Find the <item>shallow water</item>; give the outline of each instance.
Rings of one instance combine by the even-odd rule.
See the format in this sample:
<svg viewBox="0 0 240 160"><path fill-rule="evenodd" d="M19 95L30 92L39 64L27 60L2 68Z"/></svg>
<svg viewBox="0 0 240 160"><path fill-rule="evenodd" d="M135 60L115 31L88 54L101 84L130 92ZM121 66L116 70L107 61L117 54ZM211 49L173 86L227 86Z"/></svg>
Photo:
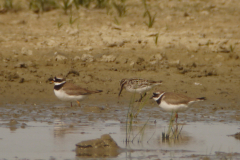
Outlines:
<svg viewBox="0 0 240 160"><path fill-rule="evenodd" d="M0 134L1 132L0 147L0 151L1 159L12 159L16 158L21 159L48 159L52 158L57 159L76 159L75 154L75 144L81 141L98 138L104 134L109 134L117 143L121 148L128 148L115 157L110 159L167 159L174 158L174 159L194 157L195 155L204 156L213 156L218 152L230 153L239 152L240 145L240 141L232 137L226 136L239 132L239 124L235 123L223 123L215 122L211 123L205 122L188 122L184 125L180 136L178 140L172 140L164 143L161 138L161 133L167 130L167 123L158 118L155 124L149 122L144 131L143 138L142 140L140 135L131 143L126 146L124 142L126 136L125 127L126 124L115 120L101 120L75 123L67 122L63 119L56 118L53 123L41 122L25 122L25 124L17 123L15 130L8 126L6 121L1 121ZM138 132L145 122L140 122L133 127L134 135ZM240 154L234 157L240 158ZM228 154L231 158L233 154ZM141 138L141 142L137 141ZM227 155L224 154L225 158Z"/></svg>

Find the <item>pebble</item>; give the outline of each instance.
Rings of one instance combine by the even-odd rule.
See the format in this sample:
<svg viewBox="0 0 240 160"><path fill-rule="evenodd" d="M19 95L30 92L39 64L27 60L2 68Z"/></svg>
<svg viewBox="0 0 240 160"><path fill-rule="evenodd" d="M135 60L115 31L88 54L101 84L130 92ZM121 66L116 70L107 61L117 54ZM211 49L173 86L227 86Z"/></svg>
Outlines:
<svg viewBox="0 0 240 160"><path fill-rule="evenodd" d="M26 21L24 20L14 20L10 22L11 25L22 24L26 24Z"/></svg>
<svg viewBox="0 0 240 160"><path fill-rule="evenodd" d="M194 85L203 85L201 83L195 82Z"/></svg>
<svg viewBox="0 0 240 160"><path fill-rule="evenodd" d="M215 58L216 59L219 61L224 61L225 59L222 55L218 54Z"/></svg>
<svg viewBox="0 0 240 160"><path fill-rule="evenodd" d="M134 66L135 62L133 61L131 61L129 65L132 66Z"/></svg>
<svg viewBox="0 0 240 160"><path fill-rule="evenodd" d="M57 55L55 58L56 61L68 60L67 59L66 57L61 55Z"/></svg>
<svg viewBox="0 0 240 160"><path fill-rule="evenodd" d="M158 61L151 61L149 62L152 66L153 65L157 64Z"/></svg>
<svg viewBox="0 0 240 160"><path fill-rule="evenodd" d="M81 59L81 58L82 57L76 56L72 59L75 61L77 61Z"/></svg>
<svg viewBox="0 0 240 160"><path fill-rule="evenodd" d="M79 33L79 30L78 29L74 29L70 28L65 31L70 35L75 35Z"/></svg>
<svg viewBox="0 0 240 160"><path fill-rule="evenodd" d="M116 60L116 56L112 55L103 55L101 60L99 61L108 62L114 62Z"/></svg>
<svg viewBox="0 0 240 160"><path fill-rule="evenodd" d="M202 11L199 13L206 16L207 15L209 15L209 12L207 11Z"/></svg>
<svg viewBox="0 0 240 160"><path fill-rule="evenodd" d="M29 55L29 56L33 54L32 50L28 50L24 47L22 47L21 52L22 55Z"/></svg>
<svg viewBox="0 0 240 160"><path fill-rule="evenodd" d="M156 60L161 61L163 58L161 54L157 54L152 57L152 58Z"/></svg>
<svg viewBox="0 0 240 160"><path fill-rule="evenodd" d="M118 44L114 42L114 43L107 44L107 47L116 47L117 45Z"/></svg>
<svg viewBox="0 0 240 160"><path fill-rule="evenodd" d="M89 54L83 54L81 58L82 61L87 62L93 62L95 60L93 56Z"/></svg>
<svg viewBox="0 0 240 160"><path fill-rule="evenodd" d="M171 61L168 61L169 66L176 66L180 64L180 60L175 60Z"/></svg>
<svg viewBox="0 0 240 160"><path fill-rule="evenodd" d="M92 51L93 49L93 47L89 46L84 48L83 49L83 50L88 51Z"/></svg>
<svg viewBox="0 0 240 160"><path fill-rule="evenodd" d="M137 61L135 62L140 65L140 63L141 65L143 61L144 63L145 59L141 57L138 57Z"/></svg>
<svg viewBox="0 0 240 160"><path fill-rule="evenodd" d="M117 25L113 24L112 29L121 30L121 27Z"/></svg>
<svg viewBox="0 0 240 160"><path fill-rule="evenodd" d="M27 68L27 64L23 62L19 62L13 67L16 68Z"/></svg>
<svg viewBox="0 0 240 160"><path fill-rule="evenodd" d="M47 43L48 46L52 46L56 45L56 42L53 40L49 40Z"/></svg>
<svg viewBox="0 0 240 160"><path fill-rule="evenodd" d="M160 33L157 32L153 32L155 33L151 33L146 36L148 37L153 37L158 35Z"/></svg>

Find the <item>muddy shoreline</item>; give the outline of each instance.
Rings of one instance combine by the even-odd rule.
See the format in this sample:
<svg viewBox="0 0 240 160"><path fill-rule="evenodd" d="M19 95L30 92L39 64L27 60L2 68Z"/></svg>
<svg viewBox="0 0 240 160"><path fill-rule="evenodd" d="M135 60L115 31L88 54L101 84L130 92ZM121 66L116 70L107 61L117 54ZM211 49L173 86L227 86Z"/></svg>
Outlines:
<svg viewBox="0 0 240 160"><path fill-rule="evenodd" d="M240 102L239 96L240 84L239 46L240 35L237 31L239 27L235 18L239 13L239 2L231 1L227 3L221 3L214 0L208 3L200 2L191 2L190 7L186 7L188 3L175 1L152 2L152 11L161 11L153 27L149 29L144 23L139 8L143 7L140 2L132 1L128 3L129 10L128 14L120 19L121 23L117 25L112 22L113 15L107 15L104 10L91 8L87 9L74 10L72 15L80 18L74 25L68 24L69 15L64 15L60 9L54 10L40 14L36 14L25 8L18 12L9 12L1 14L0 21L1 34L0 39L0 106L5 107L16 104L33 105L49 104L69 106L67 103L59 101L53 93L53 85L49 83L49 79L58 74L67 75L67 79L85 88L93 90L104 90L101 94L91 96L86 100L82 102L83 106L94 105L108 106L115 105L128 105L132 95L124 90L119 102L117 95L120 89L119 82L122 78L141 78L164 81L162 85L154 88L153 91L157 89L185 94L194 97L208 97L204 105L211 110L239 110ZM58 22L64 23L61 28L56 27ZM155 107L153 102L149 101L147 105ZM202 105L196 105L195 108L202 109ZM131 14L136 14L133 22ZM234 7L234 11L228 9ZM158 35L158 39L156 43L156 35Z"/></svg>

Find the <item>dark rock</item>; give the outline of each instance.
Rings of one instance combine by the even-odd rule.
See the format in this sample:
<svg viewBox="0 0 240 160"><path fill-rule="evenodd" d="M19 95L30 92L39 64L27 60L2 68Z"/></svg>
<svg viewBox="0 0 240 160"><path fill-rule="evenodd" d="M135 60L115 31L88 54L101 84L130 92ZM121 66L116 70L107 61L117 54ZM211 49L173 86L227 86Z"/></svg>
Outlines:
<svg viewBox="0 0 240 160"><path fill-rule="evenodd" d="M136 62L138 64L140 64L145 61L144 58L140 57L139 56Z"/></svg>
<svg viewBox="0 0 240 160"><path fill-rule="evenodd" d="M106 134L104 135L102 135L101 138L91 140L83 141L79 143L76 144L76 156L81 157L97 158L105 157L103 158L116 157L118 156L120 152L120 148L117 144L111 137L110 135Z"/></svg>
<svg viewBox="0 0 240 160"><path fill-rule="evenodd" d="M24 82L24 78L21 78L19 82L19 83L23 83Z"/></svg>
<svg viewBox="0 0 240 160"><path fill-rule="evenodd" d="M233 134L234 135L230 135L228 136L232 136L239 140L240 140L240 132Z"/></svg>

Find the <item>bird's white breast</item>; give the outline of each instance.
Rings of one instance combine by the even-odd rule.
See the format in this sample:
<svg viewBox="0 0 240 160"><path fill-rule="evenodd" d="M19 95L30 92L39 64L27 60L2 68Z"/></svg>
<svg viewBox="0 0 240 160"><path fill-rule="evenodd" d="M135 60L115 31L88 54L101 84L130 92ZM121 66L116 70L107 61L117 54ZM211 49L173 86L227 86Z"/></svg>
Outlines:
<svg viewBox="0 0 240 160"><path fill-rule="evenodd" d="M175 111L173 112L177 111L180 112L178 111L183 111L188 109L188 105L186 104L176 104L178 105L169 104L162 100L159 106L160 107L164 110L170 112Z"/></svg>
<svg viewBox="0 0 240 160"><path fill-rule="evenodd" d="M70 95L66 94L63 90L54 90L54 92L57 98L63 101L79 101L87 97L85 96L87 95Z"/></svg>
<svg viewBox="0 0 240 160"><path fill-rule="evenodd" d="M147 87L137 88L135 89L131 87L126 87L126 89L127 91L135 93L135 92L140 93L140 94L145 92L151 89L153 87L149 86L145 86Z"/></svg>

